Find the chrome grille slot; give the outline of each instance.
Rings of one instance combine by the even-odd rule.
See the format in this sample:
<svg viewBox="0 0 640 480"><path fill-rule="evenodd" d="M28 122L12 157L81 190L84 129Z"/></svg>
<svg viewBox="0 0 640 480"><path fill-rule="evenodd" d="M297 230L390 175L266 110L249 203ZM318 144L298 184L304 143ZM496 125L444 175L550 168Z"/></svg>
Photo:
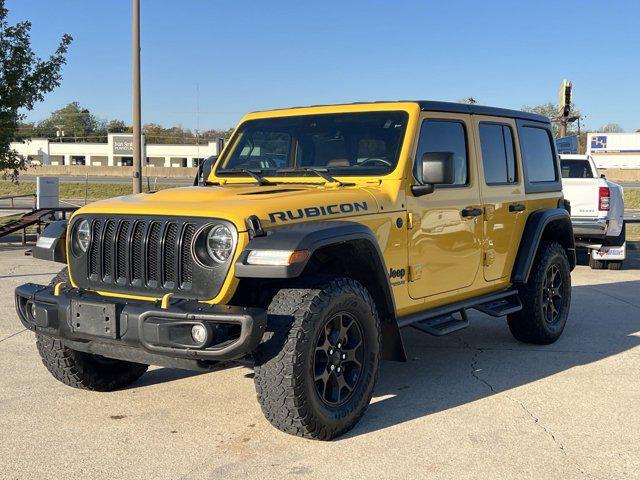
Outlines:
<svg viewBox="0 0 640 480"><path fill-rule="evenodd" d="M221 287L230 266L231 260L225 265L213 268L201 265L194 260L192 245L196 238L196 233L210 223L224 221L201 218L155 217L132 217L112 215L83 216L89 220L91 227L91 240L86 256L73 256L70 260L70 267L74 280L80 288L159 297L167 293L188 298L212 298Z"/></svg>

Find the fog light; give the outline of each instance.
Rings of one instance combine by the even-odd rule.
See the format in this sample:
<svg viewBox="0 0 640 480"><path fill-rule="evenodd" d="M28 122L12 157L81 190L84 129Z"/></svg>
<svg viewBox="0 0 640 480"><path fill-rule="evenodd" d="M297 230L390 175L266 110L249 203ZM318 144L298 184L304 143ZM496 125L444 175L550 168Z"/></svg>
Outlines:
<svg viewBox="0 0 640 480"><path fill-rule="evenodd" d="M36 318L36 307L34 303L30 303L28 307L31 318L34 319Z"/></svg>
<svg viewBox="0 0 640 480"><path fill-rule="evenodd" d="M194 341L199 344L204 344L207 338L207 331L204 325L200 324L194 324L191 330L191 334Z"/></svg>

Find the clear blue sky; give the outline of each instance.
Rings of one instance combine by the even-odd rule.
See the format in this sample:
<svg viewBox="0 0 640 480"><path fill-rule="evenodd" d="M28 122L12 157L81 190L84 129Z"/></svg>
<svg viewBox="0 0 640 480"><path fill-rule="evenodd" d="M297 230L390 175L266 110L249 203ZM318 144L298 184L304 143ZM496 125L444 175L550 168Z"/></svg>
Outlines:
<svg viewBox="0 0 640 480"><path fill-rule="evenodd" d="M515 108L556 100L562 77L574 82L574 101L587 117L585 122L591 129L615 121L628 131L640 128L640 2L635 1L391 1L288 1L142 0L143 121L202 129L232 127L246 111L299 105L370 100L417 99L454 100L473 95L482 104ZM13 20L28 19L33 23L32 41L41 55L51 52L62 33L69 32L74 38L62 85L28 116L35 121L75 99L102 118L131 121L131 0L6 0Z"/></svg>

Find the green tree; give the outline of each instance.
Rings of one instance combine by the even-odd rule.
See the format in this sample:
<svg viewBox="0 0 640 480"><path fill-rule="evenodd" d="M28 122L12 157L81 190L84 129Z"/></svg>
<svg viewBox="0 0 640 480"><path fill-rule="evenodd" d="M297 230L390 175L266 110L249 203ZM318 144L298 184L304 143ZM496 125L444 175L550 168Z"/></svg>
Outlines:
<svg viewBox="0 0 640 480"><path fill-rule="evenodd" d="M121 120L112 120L107 123L107 133L130 133L132 128L128 126L125 122Z"/></svg>
<svg viewBox="0 0 640 480"><path fill-rule="evenodd" d="M3 178L9 177L15 181L20 171L25 168L26 160L18 155L9 145L14 141L21 141L22 136L18 131L24 118L24 111L32 110L36 103L43 100L45 94L50 92L60 85L62 67L66 62L65 55L72 40L70 35L64 34L55 52L45 60L38 57L32 49L30 37L31 23L27 21L20 22L10 26L7 20L8 12L4 0L0 0L0 168Z"/></svg>
<svg viewBox="0 0 640 480"><path fill-rule="evenodd" d="M599 128L601 129L597 130L605 133L623 133L624 129L617 123L609 123Z"/></svg>
<svg viewBox="0 0 640 480"><path fill-rule="evenodd" d="M558 108L552 101L547 103L538 105L532 107L526 105L522 107L523 111L534 113L548 117L552 122L556 138L559 137L560 129L560 124L558 120ZM572 122L567 125L567 135L574 135L578 134L578 127L577 122ZM579 109L577 109L572 103L571 110L571 115L574 116L581 117L582 115Z"/></svg>
<svg viewBox="0 0 640 480"><path fill-rule="evenodd" d="M80 106L79 102L72 102L64 107L53 112L47 119L43 120L36 125L36 130L40 136L49 137L55 137L58 129L64 130L64 136L69 138L73 137L75 141L96 141L107 135L107 123L99 119L87 109Z"/></svg>

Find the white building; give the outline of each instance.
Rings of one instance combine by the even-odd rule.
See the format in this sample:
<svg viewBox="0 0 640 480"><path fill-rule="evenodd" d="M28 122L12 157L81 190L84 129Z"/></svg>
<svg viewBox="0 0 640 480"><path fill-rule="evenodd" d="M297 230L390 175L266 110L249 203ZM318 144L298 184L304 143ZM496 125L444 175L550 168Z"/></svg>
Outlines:
<svg viewBox="0 0 640 480"><path fill-rule="evenodd" d="M634 133L591 133L587 135L587 149L586 153L592 156L598 168L605 169L609 168L632 169L640 169L640 132Z"/></svg>
<svg viewBox="0 0 640 480"><path fill-rule="evenodd" d="M51 141L47 139L30 139L22 143L12 143L11 147L28 160L29 164L56 165L118 166L131 166L133 158L133 136L129 134L109 134L107 143L72 143ZM172 144L145 144L143 136L143 159L146 158L147 166L164 167L192 167L197 166L199 161L213 155L217 155L217 142L210 142L206 145Z"/></svg>

